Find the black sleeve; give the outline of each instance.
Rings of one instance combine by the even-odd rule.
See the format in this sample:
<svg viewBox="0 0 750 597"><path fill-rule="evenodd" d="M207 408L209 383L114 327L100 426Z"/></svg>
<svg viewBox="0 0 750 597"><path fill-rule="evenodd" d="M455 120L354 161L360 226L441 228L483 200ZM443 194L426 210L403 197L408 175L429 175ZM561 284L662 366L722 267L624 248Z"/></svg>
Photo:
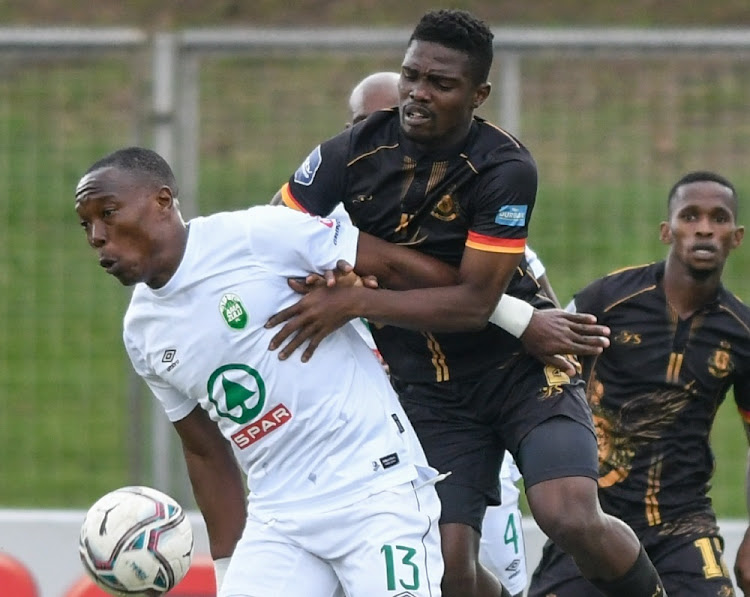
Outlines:
<svg viewBox="0 0 750 597"><path fill-rule="evenodd" d="M344 131L315 148L290 178L287 184L282 189L282 196L285 203L306 212L322 216L327 216L344 197L347 171L346 165L350 142L350 132Z"/></svg>

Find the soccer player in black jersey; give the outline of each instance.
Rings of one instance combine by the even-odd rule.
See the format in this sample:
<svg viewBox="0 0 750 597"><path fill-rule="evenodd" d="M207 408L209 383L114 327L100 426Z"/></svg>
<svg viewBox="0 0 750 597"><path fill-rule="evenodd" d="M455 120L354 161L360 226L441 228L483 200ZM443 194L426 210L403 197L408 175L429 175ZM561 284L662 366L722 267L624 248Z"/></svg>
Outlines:
<svg viewBox="0 0 750 597"><path fill-rule="evenodd" d="M670 247L665 261L624 269L596 280L575 295L571 308L593 313L612 329L612 345L598 357L583 359L588 399L593 411L599 446L599 497L603 509L627 522L637 533L660 574L667 592L674 596L727 597L734 594L729 573L723 559L723 543L708 493L714 462L708 438L717 410L731 386L750 440L750 309L721 285L721 276L728 254L740 244L745 230L737 224L738 197L730 181L711 172L693 172L680 179L669 193L668 221L661 223L661 240ZM585 597L599 592L581 577L573 561L554 544L547 543L541 563L532 580L530 596ZM738 554L736 569L740 588L750 595L750 540L746 537Z"/></svg>
<svg viewBox="0 0 750 597"><path fill-rule="evenodd" d="M318 288L268 322L269 327L289 319L269 348L276 349L292 336L279 355L285 358L304 341L310 341L302 356L305 360L328 332L357 315L378 323L373 331L399 394L433 466L451 475L437 486L442 502L441 533L446 570L442 585L445 597L498 597L501 589L477 559L481 523L487 504L498 504L498 471L505 448L513 454L524 476L528 503L541 529L573 556L580 569L606 596L657 597L664 594L656 572L631 528L601 511L597 497L597 451L592 419L580 378L533 358L519 341L529 317L510 333L486 322L505 292L545 310L553 307L526 266L523 254L537 187L536 166L529 152L515 137L472 114L490 93L487 79L492 59L492 33L486 25L464 11L440 10L425 14L411 35L401 69L398 110L378 112L316 148L281 191L286 205L325 216L341 201L359 229L434 256L459 268L460 282L454 286L401 291L355 287Z"/></svg>

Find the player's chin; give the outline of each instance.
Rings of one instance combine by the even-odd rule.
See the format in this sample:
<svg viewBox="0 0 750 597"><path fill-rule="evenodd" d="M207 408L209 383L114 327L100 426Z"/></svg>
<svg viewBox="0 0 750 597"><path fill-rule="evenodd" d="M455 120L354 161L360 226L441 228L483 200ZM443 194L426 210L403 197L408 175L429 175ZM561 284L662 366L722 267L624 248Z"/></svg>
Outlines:
<svg viewBox="0 0 750 597"><path fill-rule="evenodd" d="M420 144L429 144L436 140L436 136L429 130L424 127L402 126L402 130L405 136L412 142Z"/></svg>
<svg viewBox="0 0 750 597"><path fill-rule="evenodd" d="M698 261L694 261L688 264L688 266L691 276L695 279L699 280L704 279L716 273L721 271L722 265L718 260L702 260Z"/></svg>
<svg viewBox="0 0 750 597"><path fill-rule="evenodd" d="M132 286L138 283L139 280L132 276L130 276L124 273L120 274L113 273L112 275L124 286Z"/></svg>

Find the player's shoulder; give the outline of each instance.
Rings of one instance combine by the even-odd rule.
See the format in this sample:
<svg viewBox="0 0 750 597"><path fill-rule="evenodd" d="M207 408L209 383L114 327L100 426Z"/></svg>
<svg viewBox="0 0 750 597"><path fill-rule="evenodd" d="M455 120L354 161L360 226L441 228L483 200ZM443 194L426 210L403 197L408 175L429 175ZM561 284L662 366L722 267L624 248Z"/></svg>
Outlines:
<svg viewBox="0 0 750 597"><path fill-rule="evenodd" d="M723 309L729 312L736 318L741 321L750 333L750 306L745 303L741 298L729 290L722 286L720 290L719 297L720 304Z"/></svg>
<svg viewBox="0 0 750 597"><path fill-rule="evenodd" d="M476 133L468 152L469 160L478 168L493 166L511 161L520 162L531 168L536 169L534 158L528 148L515 136L509 132L489 121L475 116Z"/></svg>
<svg viewBox="0 0 750 597"><path fill-rule="evenodd" d="M612 271L603 276L602 279L606 284L614 286L622 286L630 284L634 284L638 285L642 282L655 283L663 273L664 269L664 262L650 262L644 264L632 265L619 268Z"/></svg>
<svg viewBox="0 0 750 597"><path fill-rule="evenodd" d="M657 287L659 279L663 276L664 261L644 264L627 266L613 271L591 282L576 295L577 302L585 296L587 301L595 301L603 311L632 297L636 297Z"/></svg>
<svg viewBox="0 0 750 597"><path fill-rule="evenodd" d="M348 140L350 162L369 155L376 151L386 149L397 149L399 145L399 117L397 108L390 108L374 112L365 119L340 134L344 138Z"/></svg>

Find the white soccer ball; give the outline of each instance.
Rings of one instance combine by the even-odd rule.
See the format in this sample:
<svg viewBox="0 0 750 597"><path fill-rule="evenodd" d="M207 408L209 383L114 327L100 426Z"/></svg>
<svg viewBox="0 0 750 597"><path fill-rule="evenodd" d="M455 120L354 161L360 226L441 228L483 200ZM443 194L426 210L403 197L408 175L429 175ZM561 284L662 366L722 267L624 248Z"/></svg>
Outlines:
<svg viewBox="0 0 750 597"><path fill-rule="evenodd" d="M80 532L79 551L84 567L99 587L113 595L159 595L173 588L188 572L193 552L193 530L181 506L171 497L152 488L141 486L121 487L105 495L93 504L87 513Z"/></svg>

